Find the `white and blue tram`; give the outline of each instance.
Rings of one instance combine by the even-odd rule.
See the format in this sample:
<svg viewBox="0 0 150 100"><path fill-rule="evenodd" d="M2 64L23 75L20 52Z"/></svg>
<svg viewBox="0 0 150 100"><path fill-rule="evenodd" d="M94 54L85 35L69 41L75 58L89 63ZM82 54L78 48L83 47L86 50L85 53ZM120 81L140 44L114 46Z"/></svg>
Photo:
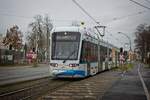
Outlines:
<svg viewBox="0 0 150 100"><path fill-rule="evenodd" d="M118 60L118 49L112 45L107 42L102 41L101 39L99 43L98 42L99 40L95 37L89 34L93 34L94 33L89 33L85 28L81 27L75 27L72 26L68 27L58 27L54 28L51 34L50 54L50 73L51 73L53 77L60 78L83 78L92 75L94 75L99 72L102 71L110 69L113 67L117 66ZM98 55L98 51L99 53L101 55Z"/></svg>

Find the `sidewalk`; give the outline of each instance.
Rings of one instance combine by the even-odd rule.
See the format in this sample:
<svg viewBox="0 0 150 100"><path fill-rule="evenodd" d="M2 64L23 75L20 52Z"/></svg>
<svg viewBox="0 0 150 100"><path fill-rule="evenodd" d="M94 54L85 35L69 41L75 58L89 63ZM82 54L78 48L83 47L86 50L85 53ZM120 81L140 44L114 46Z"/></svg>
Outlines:
<svg viewBox="0 0 150 100"><path fill-rule="evenodd" d="M143 79L147 88L150 96L150 68L146 67L145 68L143 67L141 68L141 72ZM150 100L150 97L149 100ZM144 66L144 65L143 65Z"/></svg>
<svg viewBox="0 0 150 100"><path fill-rule="evenodd" d="M125 73L120 80L117 80L119 81L115 83L105 94L102 99L103 100L147 100L146 97L143 86L142 85L142 84L138 75L138 64L136 64L132 70L128 72ZM149 82L150 84L150 70L149 73L149 81L147 78L147 81L145 81L147 85L149 88L150 90ZM141 70L143 74L147 71L142 69L144 69L142 66Z"/></svg>

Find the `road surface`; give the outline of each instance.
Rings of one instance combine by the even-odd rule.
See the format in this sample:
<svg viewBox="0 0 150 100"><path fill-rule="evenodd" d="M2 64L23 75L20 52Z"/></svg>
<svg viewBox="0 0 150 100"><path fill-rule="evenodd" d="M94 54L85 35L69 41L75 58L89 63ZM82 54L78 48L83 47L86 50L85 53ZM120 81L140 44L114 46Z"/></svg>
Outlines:
<svg viewBox="0 0 150 100"><path fill-rule="evenodd" d="M49 76L50 76L49 70L49 66L45 64L41 64L40 66L39 64L39 67L26 66L24 67L0 67L0 85L4 85L8 84L22 81L35 79L44 77Z"/></svg>

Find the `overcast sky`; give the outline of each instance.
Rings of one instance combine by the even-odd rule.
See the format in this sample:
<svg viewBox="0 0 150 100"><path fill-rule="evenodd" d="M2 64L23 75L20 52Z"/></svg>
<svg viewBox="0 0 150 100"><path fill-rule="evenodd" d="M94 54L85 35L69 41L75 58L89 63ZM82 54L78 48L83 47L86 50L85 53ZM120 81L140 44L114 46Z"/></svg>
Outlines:
<svg viewBox="0 0 150 100"><path fill-rule="evenodd" d="M54 25L57 26L61 26L70 24L72 20L84 21L87 26L94 26L95 24L87 15L72 2L72 0L0 0L0 32L2 33L6 33L6 29L11 26L15 24L19 26L23 32L27 31L27 27L29 23L33 21L33 17L38 14L39 14L43 15L48 14L53 21ZM124 36L117 34L118 30L119 31L126 33L132 40L132 44L133 43L134 35L135 30L138 25L141 24L145 23L150 25L150 10L144 8L135 4L132 2L128 0L76 0L83 8L99 22L103 25L106 25L107 29L105 39L107 39L114 44L118 46L123 46L123 44L128 42L128 39ZM146 0L134 0L148 7L150 7L150 3ZM139 12L144 12L140 14L139 13Z"/></svg>

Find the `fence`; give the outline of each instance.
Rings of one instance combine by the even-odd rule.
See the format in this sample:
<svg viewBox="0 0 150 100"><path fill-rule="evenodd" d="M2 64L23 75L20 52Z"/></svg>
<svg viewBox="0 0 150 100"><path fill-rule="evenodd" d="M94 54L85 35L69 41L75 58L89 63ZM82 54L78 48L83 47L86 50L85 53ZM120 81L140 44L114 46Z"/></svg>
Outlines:
<svg viewBox="0 0 150 100"><path fill-rule="evenodd" d="M15 64L19 64L24 63L24 60L25 56L24 52L12 50L2 49L0 49L0 65L6 65Z"/></svg>

